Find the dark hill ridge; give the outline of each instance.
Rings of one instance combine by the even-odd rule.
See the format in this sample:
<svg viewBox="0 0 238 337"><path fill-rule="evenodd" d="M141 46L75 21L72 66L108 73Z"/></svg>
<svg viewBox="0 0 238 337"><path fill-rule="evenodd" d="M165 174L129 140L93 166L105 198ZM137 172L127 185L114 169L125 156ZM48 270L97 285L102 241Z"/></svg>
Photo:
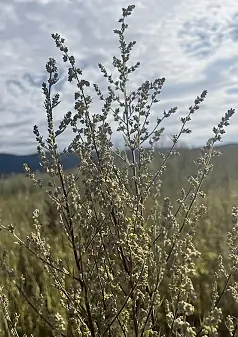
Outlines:
<svg viewBox="0 0 238 337"><path fill-rule="evenodd" d="M24 173L23 164L26 163L28 164L33 172L38 171L42 172L42 167L40 166L38 154L24 155L2 154L0 152L0 176L8 175L11 174ZM220 163L222 162L227 164L229 162L237 171L238 159L238 144L228 144L219 146L219 150L223 153ZM63 155L62 163L65 170L75 168L79 163L79 158L74 154ZM190 149L182 148L178 150L181 152L182 157L187 157L186 154L189 154L189 159L193 160L192 158L197 155L199 149ZM162 152L165 151L167 152L167 149L157 149ZM130 155L127 156L130 157Z"/></svg>
<svg viewBox="0 0 238 337"><path fill-rule="evenodd" d="M42 171L42 167L40 165L39 156L38 154L26 155L0 154L0 175L7 175L11 174L24 173L23 164L26 163L28 164L33 172L37 171L37 170L41 172ZM73 168L78 165L79 161L76 155L72 154L69 154L63 158L62 162L64 169L69 169Z"/></svg>

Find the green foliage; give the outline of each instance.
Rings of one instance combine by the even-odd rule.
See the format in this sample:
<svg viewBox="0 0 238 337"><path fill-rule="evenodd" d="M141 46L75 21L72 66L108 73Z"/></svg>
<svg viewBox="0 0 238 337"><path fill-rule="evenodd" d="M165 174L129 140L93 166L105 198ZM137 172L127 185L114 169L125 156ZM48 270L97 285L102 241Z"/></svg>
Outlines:
<svg viewBox="0 0 238 337"><path fill-rule="evenodd" d="M114 56L112 63L119 76L117 80L99 63L99 68L108 82L108 93L103 93L97 84L84 79L82 70L76 67L76 59L70 55L64 39L58 34L51 34L57 46L62 53L64 62L68 63L68 81L76 84L74 112L67 112L56 131L54 127L54 109L61 103L59 94L51 94L58 79L58 70L55 59L50 58L46 65L49 81L42 84L48 129L48 137L44 140L36 125L34 129L42 165L47 176L38 177L25 165L26 174L32 181L48 198L45 204L40 204L38 195L32 189L26 197L29 202L27 211L33 214L31 220L23 211L15 215L17 224L1 216L2 242L8 249L1 249L2 285L0 292L3 335L18 336L25 334L36 336L129 336L165 336L235 336L237 329L237 312L238 291L237 285L238 209L233 208L230 229L227 213L223 217L228 233L227 242L219 231L209 238L216 225L212 222L219 220L215 209L205 204L211 201L203 190L204 181L208 181L213 169L213 160L220 154L214 147L221 139L235 110L229 109L213 131L212 136L198 154L194 172L187 171L189 177L177 191L171 182L172 172L176 172L179 179L176 157L178 153L177 144L182 134L191 132L187 125L206 97L206 90L195 99L186 116L181 118L181 127L179 133L172 136L172 147L164 152L154 151L154 146L164 132L162 122L177 112L177 106L164 112L155 125L151 125L151 113L165 82L165 78L157 78L152 81L147 80L135 91L130 90L130 78L141 64L130 65L130 55L136 42L126 42L127 19L132 13L134 6L129 6L121 12L120 29L113 30L119 40L120 57ZM81 160L76 172L66 174L63 170L57 139L70 126L75 135L65 152L74 152ZM108 120L112 113L117 126L117 131L124 137L126 152L113 147L111 139L113 131ZM93 114L90 109L93 98L88 94L89 87L93 87L97 96L103 105L101 114ZM14 200L9 192L9 203ZM144 148L148 142L151 148ZM14 213L14 205L10 210Z"/></svg>

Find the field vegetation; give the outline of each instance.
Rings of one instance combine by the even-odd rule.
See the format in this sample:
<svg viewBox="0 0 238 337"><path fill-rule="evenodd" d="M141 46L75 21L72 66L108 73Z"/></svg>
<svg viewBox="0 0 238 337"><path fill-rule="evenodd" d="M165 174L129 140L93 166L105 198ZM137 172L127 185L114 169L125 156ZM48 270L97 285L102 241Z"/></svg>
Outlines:
<svg viewBox="0 0 238 337"><path fill-rule="evenodd" d="M121 56L113 58L113 65L118 74L117 80L99 63L99 68L108 83L108 93L103 93L98 86L85 79L81 69L76 66L76 60L70 54L63 38L57 34L51 35L68 66L68 81L76 85L74 112L68 111L57 129L54 124L54 110L60 103L59 93L54 93L54 86L58 80L58 68L55 60L50 58L46 65L49 80L41 86L45 98L44 105L48 126L48 137L43 139L37 126L33 128L38 145L37 149L45 172L35 174L25 165L25 176L18 175L0 180L0 318L1 336L138 337L161 337L238 336L238 188L237 155L238 145L218 146L235 111L230 108L211 131L211 136L202 149L188 149L178 146L181 135L191 133L189 123L205 99L208 92L204 91L194 101L187 114L180 119L181 127L180 132L172 136L171 148L161 149L155 147L164 131L163 121L177 114L177 106L162 112L155 123L151 124L153 109L159 110L159 95L165 82L164 78L147 80L135 91L130 90L130 77L141 64L131 64L130 56L136 41L126 42L125 34L134 6L123 9L118 28L114 32L118 37ZM71 171L64 172L57 141L66 128L72 128L75 137L65 151L76 153L80 160L79 166ZM124 149L116 149L111 140L113 131L108 119L112 114L117 125L117 133L121 133L125 142ZM90 110L92 98L88 93L89 86L94 88L96 95L103 105L101 113L92 114Z"/></svg>

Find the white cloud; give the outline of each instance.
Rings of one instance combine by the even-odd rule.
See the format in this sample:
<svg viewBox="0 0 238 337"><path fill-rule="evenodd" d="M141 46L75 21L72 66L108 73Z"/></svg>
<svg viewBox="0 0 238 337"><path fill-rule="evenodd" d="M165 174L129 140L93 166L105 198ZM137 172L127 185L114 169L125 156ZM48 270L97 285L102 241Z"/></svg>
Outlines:
<svg viewBox="0 0 238 337"><path fill-rule="evenodd" d="M161 103L157 105L153 113L152 119L170 107L177 105L180 112L169 121L167 133L176 131L179 125L178 115L185 115L193 101L204 89L208 89L208 96L201 110L197 112L191 125L194 132L186 140L192 145L204 143L211 134L212 127L218 123L222 115L231 107L237 108L238 80L238 0L201 0L197 2L193 0L136 0L132 1L122 0L0 0L1 5L0 22L0 67L1 71L0 82L0 152L23 153L34 152L36 146L32 132L32 126L36 124L45 129L45 115L43 107L44 98L41 92L41 82L46 79L45 64L49 57L55 57L60 67L60 73L62 80L58 86L62 101L61 105L57 110L58 121L68 110L73 109L73 97L74 87L65 81L67 74L60 55L50 35L56 31L65 38L70 51L76 58L78 65L83 68L86 78L105 87L106 82L96 65L101 62L112 71L111 57L118 52L117 39L112 30L118 27L117 21L121 14L121 8L133 3L137 7L128 21L130 27L127 34L129 39L134 39L138 42L132 53L132 62L141 61L141 67L133 78L133 85L138 86L146 79L152 80L157 77L165 77L166 81L161 97ZM238 114L233 119L224 140L238 142L237 130ZM70 140L71 133L67 132L61 140L62 146L66 146Z"/></svg>

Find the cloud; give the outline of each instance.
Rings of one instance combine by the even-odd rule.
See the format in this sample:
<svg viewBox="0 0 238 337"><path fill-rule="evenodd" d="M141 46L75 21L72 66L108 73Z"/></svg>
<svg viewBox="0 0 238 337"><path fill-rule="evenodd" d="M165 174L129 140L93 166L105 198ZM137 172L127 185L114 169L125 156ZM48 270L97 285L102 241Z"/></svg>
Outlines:
<svg viewBox="0 0 238 337"><path fill-rule="evenodd" d="M164 110L177 105L179 110L167 123L166 134L177 132L179 125L179 117L185 115L195 99L204 89L208 89L208 96L201 109L195 114L191 125L193 132L190 136L184 138L189 145L202 145L212 134L212 129L228 109L232 107L237 108L238 78L238 5L236 0L201 0L197 3L193 0L136 0L132 1L122 0L0 0L1 5L0 22L0 42L1 46L0 61L1 74L0 79L0 152L17 153L30 153L35 151L36 145L32 131L33 125L38 124L42 132L46 136L45 113L43 107L44 96L41 91L41 83L48 77L44 66L50 56L58 61L60 80L56 87L60 94L62 103L56 110L55 117L57 123L67 111L73 109L73 92L78 89L67 81L67 70L60 54L51 37L51 33L57 32L65 38L71 54L76 57L77 65L83 69L85 78L105 89L107 84L97 66L99 61L114 74L111 57L119 52L117 38L112 31L118 27L118 20L121 14L121 8L133 3L137 7L128 21L130 27L126 35L129 40L136 40L137 43L131 55L131 63L141 61L141 66L132 78L131 87L136 88L145 80L152 80L157 77L165 77L166 81L160 97L161 102L155 106L151 116L152 124ZM238 142L237 130L238 114L233 119L224 140L230 142ZM68 130L60 140L61 147L66 147L72 138L72 133ZM99 105L95 104L93 108L97 109ZM118 134L113 137L117 140Z"/></svg>

